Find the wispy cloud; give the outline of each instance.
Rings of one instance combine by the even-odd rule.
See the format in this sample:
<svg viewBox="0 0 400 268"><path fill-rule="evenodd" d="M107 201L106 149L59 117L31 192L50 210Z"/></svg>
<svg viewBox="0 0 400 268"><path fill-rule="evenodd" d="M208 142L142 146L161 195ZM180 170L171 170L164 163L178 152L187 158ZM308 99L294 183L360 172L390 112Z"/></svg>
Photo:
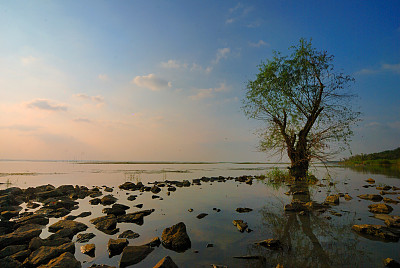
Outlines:
<svg viewBox="0 0 400 268"><path fill-rule="evenodd" d="M218 64L219 63L221 59L225 59L229 56L228 55L231 51L229 47L224 47L226 48L222 48L218 49L215 60L213 62L214 64Z"/></svg>
<svg viewBox="0 0 400 268"><path fill-rule="evenodd" d="M23 132L28 132L37 130L41 127L29 125L10 125L8 126L0 126L0 129L4 129L15 130Z"/></svg>
<svg viewBox="0 0 400 268"><path fill-rule="evenodd" d="M239 3L235 6L233 7L228 10L229 14L228 20L227 18L225 22L227 24L231 24L238 20L247 16L253 9L253 7L242 5L244 4Z"/></svg>
<svg viewBox="0 0 400 268"><path fill-rule="evenodd" d="M157 77L155 74L148 74L150 75L141 76L137 76L130 82L140 87L147 88L153 91L157 91L163 89L172 87L172 82L166 80L162 78Z"/></svg>
<svg viewBox="0 0 400 268"><path fill-rule="evenodd" d="M262 46L269 46L269 44L262 40L259 40L259 41L255 43L251 42L249 42L249 46L252 47L256 47L258 48Z"/></svg>
<svg viewBox="0 0 400 268"><path fill-rule="evenodd" d="M215 97L216 93L222 92L229 91L229 89L226 85L225 83L221 83L219 87L217 88L199 89L197 90L197 94L193 95L189 97L191 100L195 100L195 101L204 99L208 98L212 98Z"/></svg>
<svg viewBox="0 0 400 268"><path fill-rule="evenodd" d="M161 67L168 69L175 69L184 68L184 69L188 68L188 64L184 63L183 64L176 60L173 60L171 59L166 62L161 62Z"/></svg>
<svg viewBox="0 0 400 268"><path fill-rule="evenodd" d="M99 74L98 77L101 81L105 81L103 82L109 81L109 76L106 74Z"/></svg>
<svg viewBox="0 0 400 268"><path fill-rule="evenodd" d="M27 103L26 105L28 108L35 109L51 111L66 111L67 109L67 107L66 106L62 104L58 104L50 100L46 99L36 99Z"/></svg>
<svg viewBox="0 0 400 268"><path fill-rule="evenodd" d="M84 118L81 117L73 119L74 122L83 123L92 123L92 120L91 120L87 118Z"/></svg>
<svg viewBox="0 0 400 268"><path fill-rule="evenodd" d="M398 73L400 74L400 63L396 64L382 64L382 69L384 70L388 70L393 72Z"/></svg>
<svg viewBox="0 0 400 268"><path fill-rule="evenodd" d="M393 72L399 74L400 74L400 63L394 64L382 63L384 64L381 64L380 68L372 69L374 68L365 68L360 70L355 73L357 75L369 75L376 74L382 72Z"/></svg>
<svg viewBox="0 0 400 268"><path fill-rule="evenodd" d="M73 94L74 97L82 100L86 100L98 103L104 103L104 97L100 95L94 96L90 96L86 94L83 93Z"/></svg>

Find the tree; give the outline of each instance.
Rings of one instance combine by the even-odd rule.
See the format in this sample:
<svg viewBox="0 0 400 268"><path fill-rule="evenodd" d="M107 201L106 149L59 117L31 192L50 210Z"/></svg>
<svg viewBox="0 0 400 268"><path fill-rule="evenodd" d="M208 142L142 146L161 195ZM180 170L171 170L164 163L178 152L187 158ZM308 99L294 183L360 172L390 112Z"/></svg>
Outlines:
<svg viewBox="0 0 400 268"><path fill-rule="evenodd" d="M334 71L333 61L334 57L325 51L319 51L312 47L311 41L300 39L299 44L290 48L293 52L288 56L283 56L278 52L274 52L273 58L261 64L255 80L247 83L246 97L243 101L243 109L247 117L260 120L265 123L265 128L259 129L260 143L258 148L262 151L274 151L282 154L286 151L291 163L289 174L297 180L305 178L311 161L314 160L325 161L348 146L349 139L352 135L351 126L358 121L359 113L352 110L351 101L354 97L349 91L349 84L355 81L353 77Z"/></svg>

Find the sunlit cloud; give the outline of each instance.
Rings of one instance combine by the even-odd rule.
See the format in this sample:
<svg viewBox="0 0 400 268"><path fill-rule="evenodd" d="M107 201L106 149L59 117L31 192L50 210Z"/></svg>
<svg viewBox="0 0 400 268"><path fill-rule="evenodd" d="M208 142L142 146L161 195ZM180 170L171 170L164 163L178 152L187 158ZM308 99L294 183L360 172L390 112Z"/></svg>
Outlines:
<svg viewBox="0 0 400 268"><path fill-rule="evenodd" d="M29 57L21 57L21 59L20 59L23 66L28 66L32 64L38 60L37 58L32 56L27 56Z"/></svg>
<svg viewBox="0 0 400 268"><path fill-rule="evenodd" d="M228 10L229 12L229 18L224 22L227 24L231 24L239 19L246 17L253 9L253 7L247 7L240 3L233 7Z"/></svg>
<svg viewBox="0 0 400 268"><path fill-rule="evenodd" d="M153 74L150 74L146 76L137 76L130 82L140 87L147 88L153 91L157 91L163 89L172 87L172 82L166 80L162 78L157 77Z"/></svg>
<svg viewBox="0 0 400 268"><path fill-rule="evenodd" d="M382 64L382 69L384 70L388 70L393 72L398 73L400 74L400 63L396 64Z"/></svg>
<svg viewBox="0 0 400 268"><path fill-rule="evenodd" d="M379 72L378 70L368 69L369 68L365 68L360 70L356 72L355 71L355 75L366 75L375 74Z"/></svg>
<svg viewBox="0 0 400 268"><path fill-rule="evenodd" d="M67 109L67 107L66 106L62 104L58 104L50 100L46 99L37 99L29 102L26 105L28 108L35 109L51 111L66 111Z"/></svg>
<svg viewBox="0 0 400 268"><path fill-rule="evenodd" d="M161 62L161 67L168 69L173 69L186 68L189 66L186 64L182 64L177 61L178 60L172 60L172 59L165 62Z"/></svg>
<svg viewBox="0 0 400 268"><path fill-rule="evenodd" d="M400 74L400 63L396 64L390 64L384 63L380 66L380 68L375 69L367 68L361 69L361 70L356 72L355 74L358 75L369 75L376 74L378 73L387 71L396 73Z"/></svg>
<svg viewBox="0 0 400 268"><path fill-rule="evenodd" d="M92 120L91 120L87 118L80 118L82 117L73 119L74 122L83 123L92 123Z"/></svg>
<svg viewBox="0 0 400 268"><path fill-rule="evenodd" d="M234 19L232 18L230 18L225 21L226 24L230 24L234 22Z"/></svg>
<svg viewBox="0 0 400 268"><path fill-rule="evenodd" d="M219 63L221 59L225 59L229 56L228 55L231 51L229 47L224 47L226 48L222 48L218 49L215 60L213 62L214 64L218 64Z"/></svg>
<svg viewBox="0 0 400 268"><path fill-rule="evenodd" d="M101 81L105 81L103 82L109 81L109 76L106 74L99 74L98 77Z"/></svg>
<svg viewBox="0 0 400 268"><path fill-rule="evenodd" d="M94 102L99 103L99 104L104 103L104 97L99 95L97 96L90 96L86 94L83 93L73 94L74 97L82 100L86 100Z"/></svg>
<svg viewBox="0 0 400 268"><path fill-rule="evenodd" d="M215 97L215 93L230 91L229 90L225 83L221 83L219 87L217 88L199 89L197 90L197 94L189 97L191 100L195 100L195 101L204 99L211 98Z"/></svg>
<svg viewBox="0 0 400 268"><path fill-rule="evenodd" d="M259 41L255 43L251 42L249 42L249 46L252 47L256 47L258 48L262 46L269 46L269 44L262 40L259 40Z"/></svg>
<svg viewBox="0 0 400 268"><path fill-rule="evenodd" d="M29 132L37 130L41 127L37 126L29 125L10 125L8 126L0 126L0 129L4 129L15 130L23 132Z"/></svg>

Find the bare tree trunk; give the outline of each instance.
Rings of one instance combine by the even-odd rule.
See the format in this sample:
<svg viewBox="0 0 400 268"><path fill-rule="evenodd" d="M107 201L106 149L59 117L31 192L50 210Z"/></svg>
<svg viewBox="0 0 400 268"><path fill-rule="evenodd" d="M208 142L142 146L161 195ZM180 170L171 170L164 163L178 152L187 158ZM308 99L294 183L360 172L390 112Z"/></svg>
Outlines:
<svg viewBox="0 0 400 268"><path fill-rule="evenodd" d="M306 148L307 148L307 143L306 139L302 134L300 131L299 139L296 145L296 148L292 148L291 151L293 152L289 157L291 161L291 167L289 167L289 174L297 180L302 180L306 178L307 173L309 166L309 159Z"/></svg>

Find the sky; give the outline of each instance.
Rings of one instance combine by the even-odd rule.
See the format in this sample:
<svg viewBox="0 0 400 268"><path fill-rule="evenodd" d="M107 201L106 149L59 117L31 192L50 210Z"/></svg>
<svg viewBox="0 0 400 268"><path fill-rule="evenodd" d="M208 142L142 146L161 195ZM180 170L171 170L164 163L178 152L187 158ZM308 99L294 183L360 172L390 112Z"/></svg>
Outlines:
<svg viewBox="0 0 400 268"><path fill-rule="evenodd" d="M274 50L287 54L289 47L297 44L300 38L312 39L313 46L335 56L335 69L351 75L356 79L352 90L358 97L355 104L362 113L362 120L355 128L350 150L353 154L368 153L400 147L400 1L269 1L74 1L5 1L0 2L0 159L103 160L142 161L277 161L273 156L257 151L258 139L254 130L263 126L262 122L247 119L241 108L247 82L255 78L260 63L272 57ZM336 158L349 156L351 152L347 151Z"/></svg>

